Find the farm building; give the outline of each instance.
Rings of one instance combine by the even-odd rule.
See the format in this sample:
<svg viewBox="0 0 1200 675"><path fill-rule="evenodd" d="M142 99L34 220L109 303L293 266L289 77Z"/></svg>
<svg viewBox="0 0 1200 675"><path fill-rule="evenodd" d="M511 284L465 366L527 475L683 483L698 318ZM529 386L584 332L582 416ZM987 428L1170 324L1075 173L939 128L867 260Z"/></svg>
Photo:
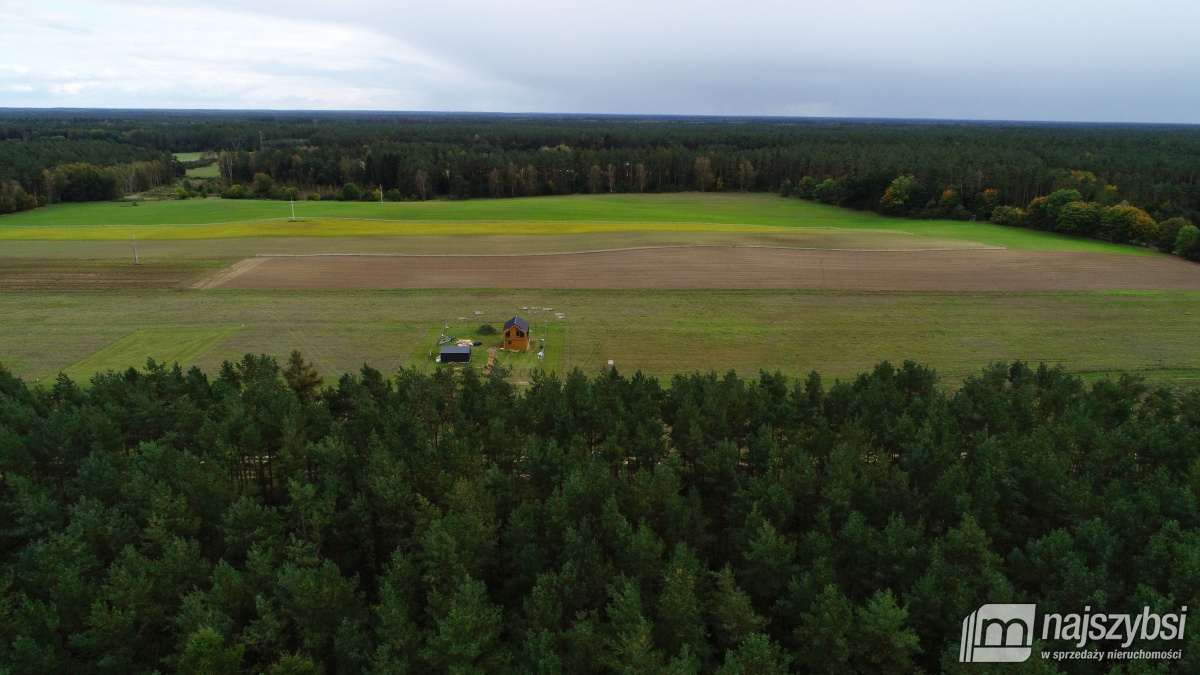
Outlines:
<svg viewBox="0 0 1200 675"><path fill-rule="evenodd" d="M446 346L441 348L439 360L441 363L454 362L470 362L472 346Z"/></svg>
<svg viewBox="0 0 1200 675"><path fill-rule="evenodd" d="M505 324L503 332L504 338L503 349L508 350L526 350L529 346L529 324L518 316L515 316Z"/></svg>

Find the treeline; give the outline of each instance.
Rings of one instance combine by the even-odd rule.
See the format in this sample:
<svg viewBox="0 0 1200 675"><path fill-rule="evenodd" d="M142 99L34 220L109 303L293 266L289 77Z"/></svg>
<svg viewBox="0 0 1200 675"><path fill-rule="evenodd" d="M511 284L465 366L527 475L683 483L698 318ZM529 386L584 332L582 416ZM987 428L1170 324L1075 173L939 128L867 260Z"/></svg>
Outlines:
<svg viewBox="0 0 1200 675"><path fill-rule="evenodd" d="M367 367L326 389L298 353L283 370L265 355L223 365L218 378L149 362L146 371L98 374L85 389L61 376L53 386L33 389L0 368L0 671L26 673L98 672L553 673L869 673L957 672L962 620L985 603L1032 602L1043 612L1177 613L1200 595L1200 390L1178 395L1125 376L1088 385L1056 368L995 364L947 394L926 367L881 364L868 374L829 386L815 373L801 382L763 372L756 381L696 373L663 382L641 375L541 377L520 391L500 374L402 371L391 379ZM1155 673L1200 671L1200 639L1194 627L1180 641L1142 640L1134 648L1183 651ZM1040 672L1109 673L1108 663L1030 663ZM1075 649L1038 638L1033 650ZM1087 648L1116 646L1084 639Z"/></svg>
<svg viewBox="0 0 1200 675"><path fill-rule="evenodd" d="M870 176L849 176L840 180L826 179L820 183L807 176L794 186L786 179L780 189L782 195L863 210L872 209L886 215L931 219L986 220L999 224L1043 230L1116 242L1153 246L1166 253L1174 253L1193 260L1200 260L1200 230L1187 218L1176 215L1159 222L1147 212L1124 201L1116 204L1117 187L1103 182L1089 171L1057 171L1048 196L1034 198L1026 208L1001 204L1000 191L988 188L973 195L962 192L958 186L945 187L938 192L911 175L888 179L887 173Z"/></svg>
<svg viewBox="0 0 1200 675"><path fill-rule="evenodd" d="M174 180L174 161L168 152L130 145L115 138L98 139L69 133L57 128L39 128L38 132L15 133L9 126L12 113L0 117L0 168L0 214L24 210L60 201L87 201L108 200L168 183Z"/></svg>
<svg viewBox="0 0 1200 675"><path fill-rule="evenodd" d="M994 189L996 204L1025 207L1072 171L1088 172L1116 188L1113 202L1129 201L1160 221L1179 216L1195 220L1200 209L1200 128L1183 126L1103 125L710 118L314 113L89 112L11 111L0 115L0 147L15 144L109 148L115 154L107 161L61 158L23 164L0 178L19 182L29 194L42 193L42 170L80 160L100 166L156 158L167 152L221 150L223 181L250 189L258 173L270 177L280 189L293 188L301 195L339 196L347 182L361 191L379 189L398 198L467 198L609 192L663 192L693 190L774 192L808 178L820 185L830 178L838 183L848 206L876 210L894 178L910 176L936 201L947 189L957 193L966 211L975 211L975 195Z"/></svg>
<svg viewBox="0 0 1200 675"><path fill-rule="evenodd" d="M165 186L175 182L175 162L169 154L158 159L107 166L84 162L55 165L42 171L39 179L28 183L30 187L18 181L0 180L0 214L16 212L60 202L106 201Z"/></svg>

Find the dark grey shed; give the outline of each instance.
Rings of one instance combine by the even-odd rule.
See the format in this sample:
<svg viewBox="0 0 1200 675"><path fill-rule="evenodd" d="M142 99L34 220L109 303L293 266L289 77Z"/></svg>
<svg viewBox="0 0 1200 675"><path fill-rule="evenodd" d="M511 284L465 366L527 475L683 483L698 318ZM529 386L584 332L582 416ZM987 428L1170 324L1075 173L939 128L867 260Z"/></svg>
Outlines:
<svg viewBox="0 0 1200 675"><path fill-rule="evenodd" d="M440 355L440 362L444 363L449 362L470 362L472 348L469 346L447 346L441 348Z"/></svg>

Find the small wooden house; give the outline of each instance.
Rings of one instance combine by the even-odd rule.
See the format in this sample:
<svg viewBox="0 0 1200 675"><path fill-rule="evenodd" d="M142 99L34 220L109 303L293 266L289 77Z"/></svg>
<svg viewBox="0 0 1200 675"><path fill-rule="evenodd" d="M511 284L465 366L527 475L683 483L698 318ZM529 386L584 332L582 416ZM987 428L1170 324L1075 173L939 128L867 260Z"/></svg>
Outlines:
<svg viewBox="0 0 1200 675"><path fill-rule="evenodd" d="M505 324L503 332L503 349L508 350L525 350L529 348L529 324L518 316L515 316Z"/></svg>

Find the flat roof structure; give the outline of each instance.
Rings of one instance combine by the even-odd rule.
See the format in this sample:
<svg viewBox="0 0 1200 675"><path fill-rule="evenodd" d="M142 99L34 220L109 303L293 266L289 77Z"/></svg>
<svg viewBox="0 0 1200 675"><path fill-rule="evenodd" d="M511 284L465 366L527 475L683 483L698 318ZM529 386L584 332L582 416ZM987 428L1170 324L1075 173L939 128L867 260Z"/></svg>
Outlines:
<svg viewBox="0 0 1200 675"><path fill-rule="evenodd" d="M446 346L441 348L440 353L440 362L470 362L472 346Z"/></svg>

